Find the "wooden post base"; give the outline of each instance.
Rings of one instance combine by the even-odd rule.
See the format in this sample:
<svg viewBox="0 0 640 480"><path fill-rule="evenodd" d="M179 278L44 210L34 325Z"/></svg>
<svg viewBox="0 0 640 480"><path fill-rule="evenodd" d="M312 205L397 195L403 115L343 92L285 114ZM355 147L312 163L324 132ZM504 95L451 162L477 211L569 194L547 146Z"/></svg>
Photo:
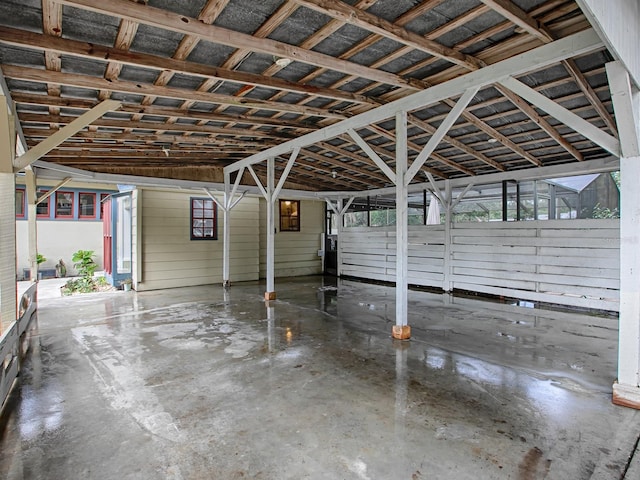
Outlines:
<svg viewBox="0 0 640 480"><path fill-rule="evenodd" d="M222 284L223 287L225 288L229 288L230 286L230 281L228 280L224 280Z"/></svg>
<svg viewBox="0 0 640 480"><path fill-rule="evenodd" d="M265 292L264 297L266 301L275 300L276 298L276 292Z"/></svg>
<svg viewBox="0 0 640 480"><path fill-rule="evenodd" d="M617 383L617 382L613 384L613 391L612 400L614 404L635 409L640 409L640 388Z"/></svg>
<svg viewBox="0 0 640 480"><path fill-rule="evenodd" d="M398 325L394 325L392 328L392 336L394 339L405 340L409 339L411 335L411 330L410 326L406 325L402 326Z"/></svg>

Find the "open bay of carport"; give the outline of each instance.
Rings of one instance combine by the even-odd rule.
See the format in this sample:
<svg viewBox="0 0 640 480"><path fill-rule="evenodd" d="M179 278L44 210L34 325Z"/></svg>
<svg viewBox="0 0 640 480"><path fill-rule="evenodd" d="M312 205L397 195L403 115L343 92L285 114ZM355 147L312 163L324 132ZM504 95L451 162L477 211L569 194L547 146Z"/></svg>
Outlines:
<svg viewBox="0 0 640 480"><path fill-rule="evenodd" d="M58 298L52 295L39 300L39 342L5 408L0 453L0 476L9 479L236 479L440 479L637 478L638 457L631 459L640 431L639 412L611 405L611 385L616 372L617 317L529 308L417 291L409 291L410 342L397 342L389 338L395 312L394 288L316 276L276 281L278 300L264 303L264 284L235 284L227 291L216 285L147 292L117 292Z"/></svg>

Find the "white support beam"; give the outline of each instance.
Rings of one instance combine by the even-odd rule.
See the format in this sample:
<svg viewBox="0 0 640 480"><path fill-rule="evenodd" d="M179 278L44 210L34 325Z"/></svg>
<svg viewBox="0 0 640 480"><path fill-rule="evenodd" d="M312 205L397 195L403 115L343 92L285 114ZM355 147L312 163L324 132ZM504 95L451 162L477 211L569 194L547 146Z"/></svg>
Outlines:
<svg viewBox="0 0 640 480"><path fill-rule="evenodd" d="M444 232L444 245L443 268L443 290L446 292L450 292L453 286L452 277L452 234L452 188L450 180L445 180L445 194L444 192L445 201L443 205L445 215Z"/></svg>
<svg viewBox="0 0 640 480"><path fill-rule="evenodd" d="M35 161L39 159L58 146L66 140L88 125L108 112L120 109L121 103L113 100L105 100L80 116L36 146L32 148L15 160L14 165L16 172L21 170Z"/></svg>
<svg viewBox="0 0 640 480"><path fill-rule="evenodd" d="M619 130L622 155L620 159L620 300L618 354L618 377L613 386L613 403L640 409L640 277L638 273L640 269L640 209L640 191L637 187L637 180L640 176L640 109L638 105L640 94L632 86L626 69L621 62L613 62L606 65L613 103L616 122Z"/></svg>
<svg viewBox="0 0 640 480"><path fill-rule="evenodd" d="M640 274L640 250L638 246L640 242L640 191L637 187L637 180L640 176L640 156L621 158L620 163L620 178L621 182L620 205L620 307L618 329L618 377L613 386L613 403L640 409Z"/></svg>
<svg viewBox="0 0 640 480"><path fill-rule="evenodd" d="M465 188L455 199L451 204L451 210L455 209L455 208L466 195L469 191L474 185L475 183L474 184L473 182L468 184Z"/></svg>
<svg viewBox="0 0 640 480"><path fill-rule="evenodd" d="M227 210L224 199L222 202L216 198L212 192L209 189L205 188L204 190L205 192L209 197L219 208L224 212L228 211Z"/></svg>
<svg viewBox="0 0 640 480"><path fill-rule="evenodd" d="M239 171L237 175L232 189L227 203L227 208L233 208L228 202L232 202L236 194L239 185L244 174L244 168ZM230 183L230 177L225 177L225 189ZM241 195L244 196L244 193Z"/></svg>
<svg viewBox="0 0 640 480"><path fill-rule="evenodd" d="M230 197L230 174L224 173L224 200L225 208L221 209L223 210L223 281L222 283L224 288L228 288L230 285L230 209L229 205ZM243 172L244 171L239 171L239 177Z"/></svg>
<svg viewBox="0 0 640 480"><path fill-rule="evenodd" d="M239 197L232 201L231 205L228 208L229 212L230 211L245 197L246 191L243 191L240 195Z"/></svg>
<svg viewBox="0 0 640 480"><path fill-rule="evenodd" d="M602 130L545 96L516 79L512 77L500 80L500 84L526 100L535 106L543 110L577 132L612 154L618 156L620 155L620 143L616 138L606 133Z"/></svg>
<svg viewBox="0 0 640 480"><path fill-rule="evenodd" d="M406 175L406 185L409 185L419 170L421 169L428 158L430 156L449 130L457 120L474 97L480 87L474 87L466 90L452 109L431 137L425 146L413 162Z"/></svg>
<svg viewBox="0 0 640 480"><path fill-rule="evenodd" d="M433 176L428 172L426 172L426 175L429 182L432 188L433 193L437 198L440 201L441 205L445 206L446 202L445 197L439 188Z"/></svg>
<svg viewBox="0 0 640 480"><path fill-rule="evenodd" d="M73 179L70 177L65 177L64 179L37 198L35 202L36 206L45 201L61 188L71 181Z"/></svg>
<svg viewBox="0 0 640 480"><path fill-rule="evenodd" d="M396 237L396 313L395 324L392 328L392 334L393 338L404 340L410 338L410 327L408 323L408 195L406 178L408 167L407 113L404 111L396 113Z"/></svg>
<svg viewBox="0 0 640 480"><path fill-rule="evenodd" d="M340 215L339 211L339 207L336 205L335 207L332 200L328 198L325 198L326 203L335 215Z"/></svg>
<svg viewBox="0 0 640 480"><path fill-rule="evenodd" d="M602 47L603 42L593 30L585 30L488 66L402 98L371 110L257 153L223 168L227 172L231 172L255 163L260 162L271 156L283 155L297 147L303 148L321 141L329 140L351 129L355 130L387 119L399 111L412 111L424 106L439 102L445 99L461 95L466 90L472 88L482 88L509 76L516 76L526 73L532 69L540 69L559 62L565 59L589 53Z"/></svg>
<svg viewBox="0 0 640 480"><path fill-rule="evenodd" d="M640 45L640 3L636 0L576 0L590 24L598 33L615 59L622 61L637 87L640 88L640 55L638 55L638 45Z"/></svg>
<svg viewBox="0 0 640 480"><path fill-rule="evenodd" d="M269 195L262 184L261 180L259 178L250 164L248 167L247 167L256 184L262 195L266 200L269 200ZM227 173L226 171L225 174Z"/></svg>
<svg viewBox="0 0 640 480"><path fill-rule="evenodd" d="M640 156L639 125L638 119L640 116L640 94L637 88L632 88L629 74L622 63L618 61L605 64L614 108L615 117L619 134L621 147L621 155L624 157L635 157Z"/></svg>
<svg viewBox="0 0 640 480"><path fill-rule="evenodd" d="M275 283L274 279L275 275L275 205L273 196L275 185L275 159L271 157L267 159L267 186L266 190L267 194L266 198L267 218L266 226L267 232L266 257L267 255L266 266L266 283L265 300L276 300Z"/></svg>
<svg viewBox="0 0 640 480"><path fill-rule="evenodd" d="M299 147L296 147L291 154L289 159L283 172L273 193L272 202L275 202L292 168L299 153L300 149Z"/></svg>
<svg viewBox="0 0 640 480"><path fill-rule="evenodd" d="M30 281L36 281L38 277L37 246L37 183L36 176L34 171L30 166L25 168L25 175L27 199L27 211L28 233L29 254L30 268Z"/></svg>
<svg viewBox="0 0 640 480"><path fill-rule="evenodd" d="M382 159L356 131L352 129L348 129L347 132L349 135L355 142L367 155L382 171L391 181L392 183L396 184L396 175L390 167Z"/></svg>

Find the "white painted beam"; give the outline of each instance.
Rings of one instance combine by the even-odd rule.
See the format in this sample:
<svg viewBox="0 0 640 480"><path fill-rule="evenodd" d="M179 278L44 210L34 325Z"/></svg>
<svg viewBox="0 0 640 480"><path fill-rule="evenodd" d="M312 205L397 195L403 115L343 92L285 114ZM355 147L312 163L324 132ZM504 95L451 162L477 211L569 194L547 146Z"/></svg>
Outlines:
<svg viewBox="0 0 640 480"><path fill-rule="evenodd" d="M275 282L274 280L275 274L275 206L273 198L275 179L275 159L271 157L267 159L267 186L266 190L267 194L266 198L267 218L266 226L267 230L267 250L266 254L267 258L266 265L266 285L265 300L275 300Z"/></svg>
<svg viewBox="0 0 640 480"><path fill-rule="evenodd" d="M121 103L113 100L105 100L80 116L36 146L32 148L15 160L14 165L16 173L42 157L79 131L106 113L120 108Z"/></svg>
<svg viewBox="0 0 640 480"><path fill-rule="evenodd" d="M71 181L73 179L70 177L66 177L53 187L51 188L36 199L35 204L36 206L43 202L52 196L56 192L61 188Z"/></svg>
<svg viewBox="0 0 640 480"><path fill-rule="evenodd" d="M6 97L6 101L10 114L13 118L16 133L19 141L18 148L18 152L20 155L27 151L28 148L26 140L18 118L14 103L11 98L10 91L7 84L1 66L0 68L0 96Z"/></svg>
<svg viewBox="0 0 640 480"><path fill-rule="evenodd" d="M369 157L382 171L391 181L392 183L396 184L396 175L390 167L382 159L354 129L348 129L347 132L349 135L355 142Z"/></svg>
<svg viewBox="0 0 640 480"><path fill-rule="evenodd" d="M299 147L296 147L291 154L289 159L283 172L274 190L272 198L272 202L275 202L292 168L299 153L300 149Z"/></svg>
<svg viewBox="0 0 640 480"><path fill-rule="evenodd" d="M395 326L392 331L394 338L406 339L411 335L408 326L408 198L406 177L408 168L407 112L397 112L396 117L396 238L396 311Z"/></svg>
<svg viewBox="0 0 640 480"><path fill-rule="evenodd" d="M35 173L31 167L26 167L25 172L25 178L27 198L27 211L28 233L29 254L30 268L30 277L31 281L36 281L38 277L37 246L37 192L36 177Z"/></svg>
<svg viewBox="0 0 640 480"><path fill-rule="evenodd" d="M620 145L618 140L562 106L516 79L512 77L500 80L500 84L549 114L612 154L618 156L620 155Z"/></svg>
<svg viewBox="0 0 640 480"><path fill-rule="evenodd" d="M407 173L405 181L408 186L415 176L455 122L463 112L478 91L480 87L475 87L467 89L431 137L425 146L413 162Z"/></svg>
<svg viewBox="0 0 640 480"><path fill-rule="evenodd" d="M637 89L632 88L629 74L622 63L618 61L606 64L606 68L614 109L615 117L620 139L621 149L621 153L623 157L635 157L640 156L640 143L639 139L640 135L639 131L640 127L640 94Z"/></svg>
<svg viewBox="0 0 640 480"><path fill-rule="evenodd" d="M636 0L575 0L592 26L598 33L615 59L622 61L637 87L640 88L640 56L637 51L640 44L640 3Z"/></svg>
<svg viewBox="0 0 640 480"><path fill-rule="evenodd" d="M472 88L482 88L509 76L517 76L525 73L534 68L539 69L563 60L591 52L602 47L603 42L593 30L585 30L510 58L405 97L342 121L275 146L224 167L225 172L231 172L255 163L260 162L271 156L283 155L297 147L303 148L321 141L329 140L351 129L355 130L384 120L394 115L398 111L413 111L427 105L460 95L466 90Z"/></svg>

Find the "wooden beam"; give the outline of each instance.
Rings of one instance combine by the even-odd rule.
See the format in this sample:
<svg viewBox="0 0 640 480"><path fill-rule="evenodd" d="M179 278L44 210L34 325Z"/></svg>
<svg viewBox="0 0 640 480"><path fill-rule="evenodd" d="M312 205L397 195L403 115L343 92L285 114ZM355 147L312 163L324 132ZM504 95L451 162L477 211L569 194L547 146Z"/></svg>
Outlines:
<svg viewBox="0 0 640 480"><path fill-rule="evenodd" d="M516 79L512 77L500 81L501 84L521 97L540 108L559 120L566 125L587 138L605 150L616 156L620 157L620 143L616 138L611 136L562 106Z"/></svg>
<svg viewBox="0 0 640 480"><path fill-rule="evenodd" d="M606 64L606 70L615 111L615 115L620 135L621 152L622 156L627 158L640 157L640 106L639 102L640 98L640 93L633 91L629 74L621 61L611 62Z"/></svg>
<svg viewBox="0 0 640 480"><path fill-rule="evenodd" d="M14 162L15 171L19 171L45 155L51 150L62 143L68 138L109 111L117 110L121 104L118 101L107 100L77 118L65 127L18 158Z"/></svg>
<svg viewBox="0 0 640 480"><path fill-rule="evenodd" d="M365 140L352 129L348 129L347 132L349 135L356 143L367 155L382 171L390 180L394 185L396 182L396 175L393 171L378 155L369 145Z"/></svg>
<svg viewBox="0 0 640 480"><path fill-rule="evenodd" d="M381 18L337 0L293 0L298 4L324 14L348 24L352 24L381 36L401 43L439 58L472 70L480 69L484 64L473 57L430 40Z"/></svg>
<svg viewBox="0 0 640 480"><path fill-rule="evenodd" d="M396 75L338 59L313 51L265 38L256 38L250 35L226 29L212 25L207 25L195 19L157 8L130 2L126 2L115 0L102 0L97 4L92 0L59 0L62 4L85 9L102 14L133 20L143 24L184 34L189 34L211 42L249 50L279 57L291 58L301 62L318 66L387 84L399 86L416 85L420 83L409 79L405 79Z"/></svg>
<svg viewBox="0 0 640 480"><path fill-rule="evenodd" d="M30 81L56 83L61 85L92 89L107 89L124 93L139 95L148 90L153 90L156 96L184 100L191 100L213 104L222 104L244 108L251 108L307 115L343 119L344 115L321 109L265 100L241 98L213 93L189 90L184 88L154 86L142 83L118 80L110 81L100 78L83 75L48 71L32 68L9 65L1 65L6 77Z"/></svg>

